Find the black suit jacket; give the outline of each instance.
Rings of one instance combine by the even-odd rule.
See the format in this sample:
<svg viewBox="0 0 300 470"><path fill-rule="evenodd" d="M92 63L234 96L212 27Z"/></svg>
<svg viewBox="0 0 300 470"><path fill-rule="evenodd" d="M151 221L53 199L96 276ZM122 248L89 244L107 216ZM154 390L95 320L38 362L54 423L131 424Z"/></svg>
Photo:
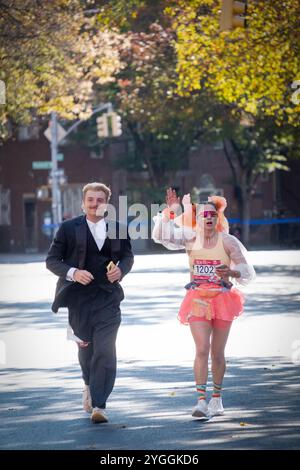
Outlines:
<svg viewBox="0 0 300 470"><path fill-rule="evenodd" d="M56 288L55 297L52 307L52 311L56 314L60 307L67 306L66 301L67 294L73 288L74 283L66 280L67 273L71 267L75 267L79 269L84 269L87 245L87 232L88 228L85 216L80 216L63 222L60 226L50 247L46 260L46 267L52 272L59 277ZM122 273L122 278L131 270L134 260L129 235L125 226L116 221L106 221L107 235L111 242L111 260L118 265ZM111 292L117 287L118 283L110 283L108 280L100 286L105 290ZM120 238L120 232L123 232L126 238Z"/></svg>

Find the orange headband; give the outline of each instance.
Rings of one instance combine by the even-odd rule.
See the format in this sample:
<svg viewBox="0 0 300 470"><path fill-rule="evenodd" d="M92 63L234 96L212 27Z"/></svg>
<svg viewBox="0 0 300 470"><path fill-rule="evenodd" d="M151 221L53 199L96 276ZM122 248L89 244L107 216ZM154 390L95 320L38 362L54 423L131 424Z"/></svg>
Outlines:
<svg viewBox="0 0 300 470"><path fill-rule="evenodd" d="M211 202L215 205L217 211L218 217L216 228L217 232L224 232L229 233L229 225L227 220L224 215L224 211L227 206L227 202L224 197L218 196L213 195L213 196L208 197L208 203ZM188 212L184 212L184 213L174 218L174 222L175 222L177 226L184 226L188 228L192 228L194 230L196 227L196 209L197 205L192 203L191 208ZM170 214L171 211L167 208L163 211L169 218L173 218L173 214Z"/></svg>

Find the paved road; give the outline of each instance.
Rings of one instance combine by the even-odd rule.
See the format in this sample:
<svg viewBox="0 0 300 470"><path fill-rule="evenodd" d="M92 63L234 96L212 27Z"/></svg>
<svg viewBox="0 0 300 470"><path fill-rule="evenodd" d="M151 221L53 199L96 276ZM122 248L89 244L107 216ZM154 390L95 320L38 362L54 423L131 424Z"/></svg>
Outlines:
<svg viewBox="0 0 300 470"><path fill-rule="evenodd" d="M0 295L1 299L0 320L0 367L1 381L0 404L0 449L100 449L104 450L159 449L300 449L300 435L299 378L300 372L299 267L299 251L273 252L252 252L259 279L245 290L248 300L245 315L236 321L233 327L227 348L228 360L224 399L226 414L206 422L191 419L190 412L195 400L192 367L194 349L188 329L177 322L176 314L188 275L185 255L181 253L147 256L137 255L133 272L123 280L127 298L123 303L123 322L118 339L119 370L115 388L108 405L110 423L103 425L93 425L81 409L81 380L76 355L76 345L66 340L66 311L54 316L50 311L51 298L54 291L55 279L44 267L41 256L0 256Z"/></svg>

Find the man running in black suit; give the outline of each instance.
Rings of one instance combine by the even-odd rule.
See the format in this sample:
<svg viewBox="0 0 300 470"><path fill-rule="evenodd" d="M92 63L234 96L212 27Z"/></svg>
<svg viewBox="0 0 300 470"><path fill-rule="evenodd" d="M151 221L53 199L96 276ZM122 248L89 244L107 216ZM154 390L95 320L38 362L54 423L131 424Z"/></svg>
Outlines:
<svg viewBox="0 0 300 470"><path fill-rule="evenodd" d="M119 282L131 270L133 263L133 257L129 236L126 228L115 221L105 219L107 205L111 195L110 189L102 183L89 183L83 189L83 201L82 207L86 214L66 221L61 224L50 247L45 264L49 270L59 277L52 309L56 313L60 307L67 307L69 312L69 322L75 335L80 339L78 355L85 387L83 395L83 405L85 410L92 413L91 418L94 423L107 422L107 416L105 412L106 402L113 388L116 375L116 350L115 346L118 329L121 321L120 303L124 297L123 290Z"/></svg>

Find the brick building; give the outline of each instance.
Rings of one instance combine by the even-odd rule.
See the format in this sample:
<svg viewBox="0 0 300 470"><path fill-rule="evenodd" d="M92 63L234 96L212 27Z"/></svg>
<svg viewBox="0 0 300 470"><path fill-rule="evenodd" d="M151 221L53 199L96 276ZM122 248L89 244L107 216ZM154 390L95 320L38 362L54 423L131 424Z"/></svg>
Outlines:
<svg viewBox="0 0 300 470"><path fill-rule="evenodd" d="M49 170L41 169L33 169L33 162L51 161L50 146L48 140L42 134L37 138L29 138L7 142L0 149L0 179L1 201L0 230L0 252L28 252L45 251L49 245L51 233L43 228L44 223L51 215L51 191L48 181ZM63 218L69 218L80 214L80 209L83 184L89 181L100 180L111 186L118 186L117 174L113 174L109 146L101 154L97 155L83 147L67 145L59 149L63 154L63 161L58 163L58 168L64 168L67 179L67 183L62 186Z"/></svg>
<svg viewBox="0 0 300 470"><path fill-rule="evenodd" d="M42 133L32 132L26 128L21 128L19 139L6 142L0 149L0 252L31 252L44 251L48 248L52 232L44 226L51 215L51 192L48 183L49 170L33 168L33 162L51 160L49 143ZM62 187L62 202L64 219L81 214L81 190L83 185L91 181L101 181L110 186L113 194L112 203L117 204L119 195L128 194L131 202L140 202L139 192L135 190L136 180L147 182L147 172L136 174L115 167L114 161L127 151L126 143L121 139L110 143L99 154L79 145L67 145L59 147L64 159L57 166L64 169L67 181ZM202 199L209 194L216 193L225 196L228 201L227 218L238 218L238 209L230 171L222 149L200 144L197 149L191 151L187 159L187 168L177 173L174 184L182 194L189 192L194 188L194 198ZM251 201L251 218L269 220L276 216L292 217L300 216L299 196L297 192L299 161L290 162L291 172L277 172L261 177ZM281 226L277 225L260 224L251 226L250 241L252 246L266 246L280 243L297 246L300 242L299 224ZM149 249L152 245L152 241L135 244L141 249Z"/></svg>

